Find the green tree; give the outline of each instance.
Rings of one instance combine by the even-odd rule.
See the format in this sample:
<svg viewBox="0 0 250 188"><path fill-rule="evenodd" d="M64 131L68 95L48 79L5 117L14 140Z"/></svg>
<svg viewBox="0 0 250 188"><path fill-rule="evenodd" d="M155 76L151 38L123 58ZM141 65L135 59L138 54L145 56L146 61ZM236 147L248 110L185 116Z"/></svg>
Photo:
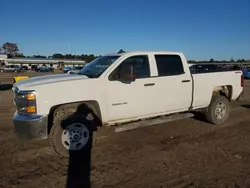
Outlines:
<svg viewBox="0 0 250 188"><path fill-rule="evenodd" d="M54 58L63 59L65 57L63 55L59 53L56 53L51 56Z"/></svg>
<svg viewBox="0 0 250 188"><path fill-rule="evenodd" d="M38 55L33 55L33 58L46 58L46 56Z"/></svg>
<svg viewBox="0 0 250 188"><path fill-rule="evenodd" d="M17 52L15 56L18 57L26 57L22 54L24 53L19 53Z"/></svg>
<svg viewBox="0 0 250 188"><path fill-rule="evenodd" d="M67 59L75 59L75 56L74 56L70 54L68 54L64 55L64 58Z"/></svg>
<svg viewBox="0 0 250 188"><path fill-rule="evenodd" d="M0 49L0 53L5 53L5 51L1 46Z"/></svg>
<svg viewBox="0 0 250 188"><path fill-rule="evenodd" d="M90 62L94 60L96 58L95 55L91 54L89 55L88 55L86 60L84 61Z"/></svg>
<svg viewBox="0 0 250 188"><path fill-rule="evenodd" d="M7 42L5 43L4 43L2 47L9 56L14 57L15 57L17 53L19 50L18 46L16 45L18 44Z"/></svg>

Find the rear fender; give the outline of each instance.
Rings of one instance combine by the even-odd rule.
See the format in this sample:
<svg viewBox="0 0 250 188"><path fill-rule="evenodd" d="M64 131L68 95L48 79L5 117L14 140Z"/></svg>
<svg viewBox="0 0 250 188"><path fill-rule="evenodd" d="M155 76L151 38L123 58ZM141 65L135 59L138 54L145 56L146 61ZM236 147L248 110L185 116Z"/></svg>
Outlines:
<svg viewBox="0 0 250 188"><path fill-rule="evenodd" d="M233 89L232 86L228 85L226 86L218 86L213 89L213 96L216 95L221 95L227 97L230 102L232 98L232 93Z"/></svg>

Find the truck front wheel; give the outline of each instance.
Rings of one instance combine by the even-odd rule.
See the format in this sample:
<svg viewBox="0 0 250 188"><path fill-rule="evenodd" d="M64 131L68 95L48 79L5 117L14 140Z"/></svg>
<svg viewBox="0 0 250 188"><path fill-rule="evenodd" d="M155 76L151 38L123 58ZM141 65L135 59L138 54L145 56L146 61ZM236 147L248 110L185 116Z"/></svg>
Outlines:
<svg viewBox="0 0 250 188"><path fill-rule="evenodd" d="M227 120L229 116L230 112L230 105L229 101L225 96L217 95L215 96L213 96L211 101L210 104L205 111L205 115L206 119L209 123L211 123L215 125L219 125L224 124Z"/></svg>
<svg viewBox="0 0 250 188"><path fill-rule="evenodd" d="M80 114L74 114L67 117L67 115L57 116L54 118L54 122L50 133L50 143L55 152L61 156L64 157L68 158L69 157L71 153L77 153L91 149L93 141L95 140L93 134L93 129L89 120L86 119L86 117Z"/></svg>

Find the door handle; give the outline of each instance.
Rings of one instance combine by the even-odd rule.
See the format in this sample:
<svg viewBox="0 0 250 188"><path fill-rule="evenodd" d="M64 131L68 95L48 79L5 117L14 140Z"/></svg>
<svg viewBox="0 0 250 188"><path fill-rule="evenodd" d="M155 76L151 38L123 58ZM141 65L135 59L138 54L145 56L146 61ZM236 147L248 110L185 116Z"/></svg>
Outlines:
<svg viewBox="0 0 250 188"><path fill-rule="evenodd" d="M190 82L190 80L182 80L183 83Z"/></svg>
<svg viewBox="0 0 250 188"><path fill-rule="evenodd" d="M146 83L148 84L144 84L144 86L154 86L156 84L154 83Z"/></svg>

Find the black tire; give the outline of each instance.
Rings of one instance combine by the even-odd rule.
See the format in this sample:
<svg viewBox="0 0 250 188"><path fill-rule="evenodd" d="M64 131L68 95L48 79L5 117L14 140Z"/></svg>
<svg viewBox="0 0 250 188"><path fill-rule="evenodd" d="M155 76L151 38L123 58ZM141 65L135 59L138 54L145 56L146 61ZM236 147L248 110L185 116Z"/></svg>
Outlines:
<svg viewBox="0 0 250 188"><path fill-rule="evenodd" d="M228 119L230 112L230 103L228 99L224 96L218 95L214 96L213 96L211 101L208 107L206 108L205 113L205 117L208 122L213 124L216 125L220 125L225 123ZM224 104L226 110L223 117L223 115L222 114L220 118L216 116L217 105L219 104Z"/></svg>
<svg viewBox="0 0 250 188"><path fill-rule="evenodd" d="M54 118L53 126L52 126L49 139L51 145L53 149L59 156L67 158L69 157L69 152L72 153L77 153L85 151L91 149L95 141L95 133L89 120L87 120L85 116L82 115L77 113L72 115L70 114L64 113L60 114L60 112L58 116L57 114ZM89 133L89 138L86 144L81 148L77 150L70 150L65 147L62 142L62 135L65 130L71 125L75 123L79 123L85 125Z"/></svg>

